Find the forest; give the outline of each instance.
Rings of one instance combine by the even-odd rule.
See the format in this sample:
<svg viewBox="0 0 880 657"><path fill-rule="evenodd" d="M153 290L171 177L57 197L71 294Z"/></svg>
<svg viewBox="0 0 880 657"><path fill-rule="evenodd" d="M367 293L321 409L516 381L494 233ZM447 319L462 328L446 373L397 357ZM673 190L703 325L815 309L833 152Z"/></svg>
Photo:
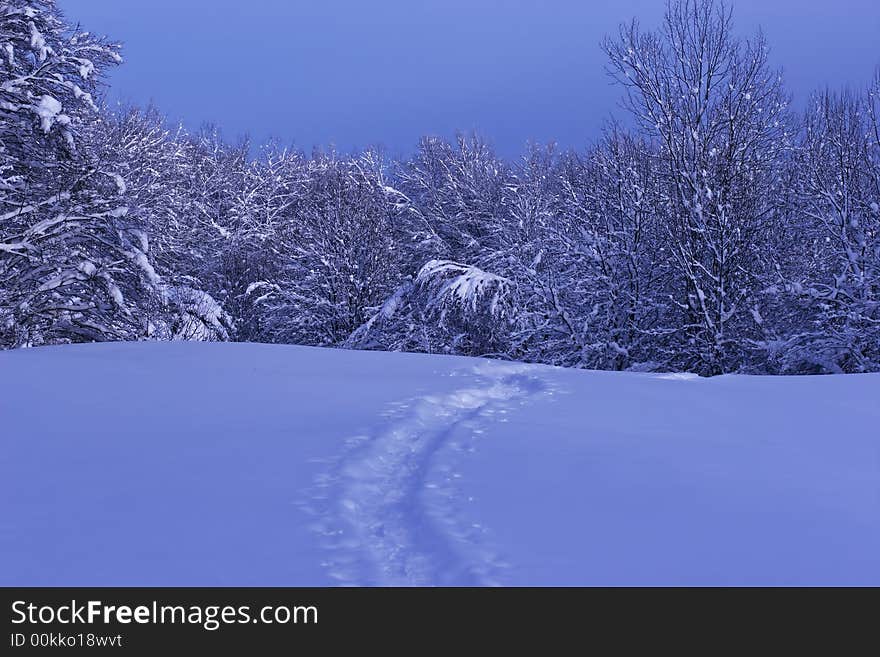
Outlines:
<svg viewBox="0 0 880 657"><path fill-rule="evenodd" d="M225 140L216 126L193 131L170 123L156 107L116 109L106 105L106 75L122 61L119 45L76 27L51 0L1 0L0 5L0 348L101 341L190 340L256 342L467 355L602 370L777 374L855 373L880 370L880 71L860 89L818 90L796 110L762 35L737 36L731 11L715 0L670 0L663 23L654 31L628 21L602 43L609 73L620 90L622 111L605 126L602 138L580 150L561 150L550 144L528 144L518 161L504 161L481 136L424 137L409 157L395 161L378 148L348 153Z"/></svg>

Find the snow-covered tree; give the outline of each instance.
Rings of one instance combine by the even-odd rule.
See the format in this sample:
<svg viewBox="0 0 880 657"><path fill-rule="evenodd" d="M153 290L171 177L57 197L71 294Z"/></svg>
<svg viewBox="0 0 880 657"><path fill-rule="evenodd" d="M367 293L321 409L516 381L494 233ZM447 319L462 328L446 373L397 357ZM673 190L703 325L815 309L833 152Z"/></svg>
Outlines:
<svg viewBox="0 0 880 657"><path fill-rule="evenodd" d="M393 290L401 277L401 235L397 220L399 210L395 197L385 187L386 166L378 151L368 151L356 156L346 157L331 153L316 153L296 175L295 190L291 185L272 203L286 206L278 216L266 218L275 225L271 248L278 253L277 264L269 277L251 283L246 293L260 308L262 330L269 341L324 345L340 344L376 310Z"/></svg>
<svg viewBox="0 0 880 657"><path fill-rule="evenodd" d="M286 238L307 187L307 163L301 153L272 144L263 149L259 158L249 163L232 193L231 230L220 255L220 267L224 273L223 292L224 305L235 319L235 339L249 341L279 341L279 335L272 309L287 262L291 255Z"/></svg>
<svg viewBox="0 0 880 657"><path fill-rule="evenodd" d="M495 154L488 142L475 136L469 137L459 135L453 144L433 136L423 139L415 156L403 165L398 176L399 191L404 195L409 212L421 220L417 227L421 231L416 235L430 253L453 260L471 263L498 245L504 219L502 201L504 188L509 178L509 169Z"/></svg>
<svg viewBox="0 0 880 657"><path fill-rule="evenodd" d="M211 280L208 270L212 268L211 241L203 235L213 236L217 231L211 224L209 228L193 212L191 157L192 144L189 135L179 127L171 131L155 108L144 111L133 109L115 114L105 113L102 121L96 122L91 147L106 169L115 171L124 188L120 192L125 199L129 218L137 220L140 249L145 257L140 264L151 264L145 271L158 291L158 298L153 307L143 311L149 327L149 337L155 339L228 340L234 325L231 317L207 291L203 279Z"/></svg>
<svg viewBox="0 0 880 657"><path fill-rule="evenodd" d="M579 365L583 352L582 332L577 318L580 310L582 273L578 268L578 254L575 245L579 240L579 227L566 212L561 199L565 183L555 145L541 146L532 143L505 183L502 199L505 220L500 227L499 245L483 258L484 266L502 273L512 284L514 296L509 340L503 353L511 358L519 358L562 365ZM576 157L563 157L563 165Z"/></svg>
<svg viewBox="0 0 880 657"><path fill-rule="evenodd" d="M101 126L95 99L104 69L120 61L116 45L67 26L53 0L8 0L0 5L0 175L0 343L13 346L56 342L138 338L148 333L143 310L156 300L150 263L142 249L138 222L127 214L125 179L92 150L89 135Z"/></svg>
<svg viewBox="0 0 880 657"><path fill-rule="evenodd" d="M625 102L646 137L658 146L664 181L666 244L678 278L671 298L681 311L670 329L676 328L676 366L706 374L735 370L743 363L750 336L760 333L749 310L768 268L762 253L778 215L775 200L779 169L787 146L787 103L779 75L768 67L768 47L760 33L753 41L742 42L733 36L730 11L713 0L674 0L668 5L662 29L656 33L642 31L636 22L621 27L619 36L604 43L613 76L626 90Z"/></svg>
<svg viewBox="0 0 880 657"><path fill-rule="evenodd" d="M578 191L575 180L566 179L564 202L573 216L577 216L577 202L584 204L581 218L582 250L587 249L586 266L590 272L586 300L589 313L585 320L586 340L592 354L588 365L602 369L667 368L672 357L667 341L669 332L663 328L669 320L670 306L668 299L673 269L661 224L664 192L657 154L650 143L612 127L590 155L583 191Z"/></svg>
<svg viewBox="0 0 880 657"><path fill-rule="evenodd" d="M876 84L864 94L823 92L814 97L806 114L804 135L796 161L797 176L795 213L802 232L801 247L793 260L793 273L781 284L803 312L803 322L785 339L783 356L785 368L796 371L872 371L880 367L880 202L880 126L877 97L880 83Z"/></svg>

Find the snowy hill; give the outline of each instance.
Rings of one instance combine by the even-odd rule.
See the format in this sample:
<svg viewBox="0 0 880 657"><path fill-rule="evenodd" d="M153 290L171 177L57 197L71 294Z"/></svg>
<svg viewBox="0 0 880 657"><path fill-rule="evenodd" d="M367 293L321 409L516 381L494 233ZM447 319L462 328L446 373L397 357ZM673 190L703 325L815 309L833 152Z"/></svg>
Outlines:
<svg viewBox="0 0 880 657"><path fill-rule="evenodd" d="M464 358L243 344L147 343L53 347L0 353L0 429L3 465L0 480L0 585L647 584L880 584L880 375L694 378L687 376L575 371Z"/></svg>

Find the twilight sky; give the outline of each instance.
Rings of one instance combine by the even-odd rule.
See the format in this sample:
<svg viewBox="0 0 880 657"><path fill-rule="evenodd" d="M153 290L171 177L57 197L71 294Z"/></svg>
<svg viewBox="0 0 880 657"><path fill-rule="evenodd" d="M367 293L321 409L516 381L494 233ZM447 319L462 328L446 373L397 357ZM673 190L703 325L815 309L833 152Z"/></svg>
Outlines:
<svg viewBox="0 0 880 657"><path fill-rule="evenodd" d="M615 3L580 0L231 0L57 0L69 18L85 28L123 42L126 63L113 73L110 100L144 104L152 100L171 118L194 128L204 121L215 121L229 138L248 133L258 142L273 137L304 149L332 143L342 150L382 143L393 154L409 153L421 134L453 135L455 131L476 129L492 141L501 155L516 158L527 140L554 140L564 147L582 147L598 136L604 121L616 108L620 90L610 85L599 41L622 21L638 16L644 25L656 25L663 12L663 0L619 0ZM880 61L880 0L740 0L733 2L736 31L745 37L762 25L773 49L772 61L780 67L798 106L813 87L865 84Z"/></svg>

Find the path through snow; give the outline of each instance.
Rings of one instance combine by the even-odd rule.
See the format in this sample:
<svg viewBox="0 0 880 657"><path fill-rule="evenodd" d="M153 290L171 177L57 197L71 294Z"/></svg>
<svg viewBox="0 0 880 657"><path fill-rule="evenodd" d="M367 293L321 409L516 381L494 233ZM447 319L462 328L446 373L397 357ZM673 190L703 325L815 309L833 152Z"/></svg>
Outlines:
<svg viewBox="0 0 880 657"><path fill-rule="evenodd" d="M480 527L458 525L455 475L448 463L432 470L434 458L443 447L459 453L466 450L467 441L481 434L480 422L502 419L514 405L526 403L533 394L550 391L527 365L487 361L465 373L469 384L445 395L429 395L398 403L386 416L386 420L376 431L347 440L345 453L320 476L306 506L317 518L314 526L329 553L325 565L330 575L342 585L422 586L427 585L487 585L496 583L494 575L502 566L497 555L481 544Z"/></svg>

